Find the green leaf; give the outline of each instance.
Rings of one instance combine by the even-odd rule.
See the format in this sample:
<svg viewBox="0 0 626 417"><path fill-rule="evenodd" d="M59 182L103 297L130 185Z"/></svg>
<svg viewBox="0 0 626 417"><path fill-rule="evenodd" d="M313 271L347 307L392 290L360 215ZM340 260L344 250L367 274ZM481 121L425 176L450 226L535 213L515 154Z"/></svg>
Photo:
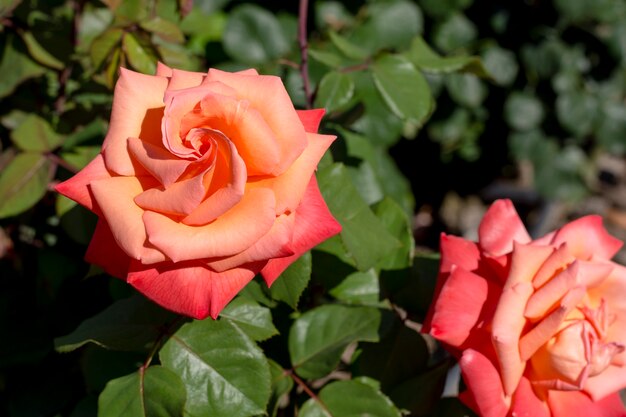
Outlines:
<svg viewBox="0 0 626 417"><path fill-rule="evenodd" d="M46 70L34 62L26 55L18 50L22 49L18 45L15 36L7 35L7 40L0 64L0 74L4 74L0 78L0 98L10 95L16 89L18 85L28 79L41 76Z"/></svg>
<svg viewBox="0 0 626 417"><path fill-rule="evenodd" d="M591 132L598 115L598 109L599 107L597 99L592 95L582 91L576 91L568 93L561 94L557 97L556 104L556 109L557 117L562 126L576 137L582 137Z"/></svg>
<svg viewBox="0 0 626 417"><path fill-rule="evenodd" d="M323 377L329 373L338 365L341 355L349 343L357 341L377 341L380 322L380 313L376 308L364 307L350 307L339 305L323 305L307 312L295 320L290 330L288 344L292 364L299 376L310 379Z"/></svg>
<svg viewBox="0 0 626 417"><path fill-rule="evenodd" d="M328 29L339 30L352 24L354 20L354 18L346 8L345 5L338 1L315 2L315 18L316 24L319 29Z"/></svg>
<svg viewBox="0 0 626 417"><path fill-rule="evenodd" d="M385 55L375 61L373 68L373 74L375 85L389 107L398 117L422 125L430 115L433 109L433 101L428 84L423 76L408 59L399 55Z"/></svg>
<svg viewBox="0 0 626 417"><path fill-rule="evenodd" d="M285 371L281 366L272 360L268 360L270 368L272 383L272 392L269 404L267 408L271 417L275 417L277 414L281 399L290 393L294 386L293 380Z"/></svg>
<svg viewBox="0 0 626 417"><path fill-rule="evenodd" d="M163 365L179 375L187 389L188 398L185 410L187 415L195 417L243 417L264 414L271 392L271 379L268 363L263 353L249 337L230 321L207 319L186 324L173 335L160 351L160 358Z"/></svg>
<svg viewBox="0 0 626 417"><path fill-rule="evenodd" d="M489 91L484 84L479 78L472 74L448 74L446 81L446 86L450 95L457 103L470 108L475 108L481 105Z"/></svg>
<svg viewBox="0 0 626 417"><path fill-rule="evenodd" d="M154 59L132 33L125 33L123 37L122 42L125 54L133 68L142 73L151 75L155 73L156 69L156 63Z"/></svg>
<svg viewBox="0 0 626 417"><path fill-rule="evenodd" d="M412 232L411 223L407 214L397 202L387 197L374 206L374 212L392 235L396 237L403 245L379 262L378 267L389 270L394 269L403 269L411 266L412 255L415 245Z"/></svg>
<svg viewBox="0 0 626 417"><path fill-rule="evenodd" d="M330 112L341 109L344 106L350 102L354 94L355 87L354 82L349 75L335 71L330 71L324 75L320 83L318 92L315 101L315 108L325 107L328 112Z"/></svg>
<svg viewBox="0 0 626 417"><path fill-rule="evenodd" d="M98 401L98 416L103 417L182 417L186 398L185 388L179 377L171 371L161 366L150 366L145 371L141 369L136 373L112 380L107 384Z"/></svg>
<svg viewBox="0 0 626 417"><path fill-rule="evenodd" d="M90 50L90 54L91 60L95 68L100 68L101 66L111 54L113 50L122 41L122 37L124 34L124 30L117 28L110 28L92 42Z"/></svg>
<svg viewBox="0 0 626 417"><path fill-rule="evenodd" d="M346 38L333 31L330 31L329 34L330 39L334 46L348 58L360 61L366 59L368 56L368 52L364 50Z"/></svg>
<svg viewBox="0 0 626 417"><path fill-rule="evenodd" d="M336 54L332 52L314 49L312 48L308 50L308 54L315 60L331 68L338 68L342 66L344 62L343 58Z"/></svg>
<svg viewBox="0 0 626 417"><path fill-rule="evenodd" d="M448 361L444 361L433 368L398 385L390 392L389 396L397 405L412 412L417 415L425 415L437 405L437 401L441 396L450 364Z"/></svg>
<svg viewBox="0 0 626 417"><path fill-rule="evenodd" d="M272 319L271 310L260 305L250 298L239 296L230 302L227 306L220 314L223 319L227 319L236 325L242 330L251 338L256 341L263 341L279 333L274 326Z"/></svg>
<svg viewBox="0 0 626 417"><path fill-rule="evenodd" d="M175 315L143 297L137 295L129 298L117 301L96 315L84 321L71 334L55 339L55 349L60 352L68 352L76 349L88 343L92 343L112 350L142 351L147 350L155 341L161 333L164 324L175 319Z"/></svg>
<svg viewBox="0 0 626 417"><path fill-rule="evenodd" d="M341 164L336 164L319 171L318 178L320 188L331 211L338 220L342 226L341 238L350 258L354 259L357 267L360 271L365 271L374 266L388 254L399 246L400 242L391 235L363 200L354 186L345 167Z"/></svg>
<svg viewBox="0 0 626 417"><path fill-rule="evenodd" d="M626 107L621 103L606 103L602 108L602 113L600 117L600 121L596 130L597 139L600 144L611 153L617 155L626 155L626 141L623 139L626 138Z"/></svg>
<svg viewBox="0 0 626 417"><path fill-rule="evenodd" d="M0 173L0 218L12 216L20 213L34 206L46 193L48 184L54 174L51 162L43 155L39 153L29 152L17 154L3 169Z"/></svg>
<svg viewBox="0 0 626 417"><path fill-rule="evenodd" d="M542 102L533 95L528 93L517 92L513 92L507 99L504 106L504 117L508 124L513 128L520 131L525 131L537 128L543 120L544 116L544 111Z"/></svg>
<svg viewBox="0 0 626 417"><path fill-rule="evenodd" d="M29 114L20 124L16 129L11 132L11 138L14 144L23 151L44 152L48 152L53 150L59 146L64 139L54 131L48 122L35 114Z"/></svg>
<svg viewBox="0 0 626 417"><path fill-rule="evenodd" d="M319 395L319 400L327 407L328 413L318 402L313 399L308 400L303 406L298 415L300 417L328 417L330 414L333 417L367 417L371 416L382 417L401 417L401 413L387 397L378 390L374 388L371 385L355 380L349 381L338 381L330 383L322 389Z"/></svg>
<svg viewBox="0 0 626 417"><path fill-rule="evenodd" d="M495 46L494 46L487 49L482 55L482 59L485 67L491 76L498 84L508 86L514 82L518 72L518 66L515 55L512 51Z"/></svg>
<svg viewBox="0 0 626 417"><path fill-rule="evenodd" d="M455 13L435 28L433 39L435 45L442 51L447 53L465 47L477 37L477 30L474 24L462 13Z"/></svg>
<svg viewBox="0 0 626 417"><path fill-rule="evenodd" d="M181 43L185 41L184 35L178 25L170 21L157 16L140 23L140 27L147 31L152 33L167 41L177 43Z"/></svg>
<svg viewBox="0 0 626 417"><path fill-rule="evenodd" d="M312 269L312 257L310 252L306 252L288 267L272 285L269 290L272 298L287 303L293 310L297 309L298 303L301 296L310 281Z"/></svg>
<svg viewBox="0 0 626 417"><path fill-rule="evenodd" d="M422 37L417 37L411 42L411 47L407 53L407 58L417 67L426 72L435 73L469 72L481 77L488 77L488 73L484 67L479 57L475 56L451 56L443 57L430 48L430 46L426 43Z"/></svg>
<svg viewBox="0 0 626 417"><path fill-rule="evenodd" d="M375 306L379 305L379 295L380 291L379 286L378 276L374 268L364 272L355 272L347 276L340 284L329 291L330 294L338 300L351 304Z"/></svg>
<svg viewBox="0 0 626 417"><path fill-rule="evenodd" d="M391 2L373 3L368 4L368 12L369 18L364 25L358 26L352 39L353 42L373 52L382 49L391 49L400 50L406 48L410 43L413 37L419 34L423 31L423 18L420 8L413 2L403 0Z"/></svg>
<svg viewBox="0 0 626 417"><path fill-rule="evenodd" d="M26 31L21 33L22 38L24 41L29 52L33 59L41 64L54 69L59 70L64 69L64 63L49 53L44 47L40 45L31 32Z"/></svg>
<svg viewBox="0 0 626 417"><path fill-rule="evenodd" d="M229 16L223 35L223 45L226 52L235 59L247 64L260 64L281 57L289 51L290 45L277 18L265 9L251 4L244 4L233 9Z"/></svg>

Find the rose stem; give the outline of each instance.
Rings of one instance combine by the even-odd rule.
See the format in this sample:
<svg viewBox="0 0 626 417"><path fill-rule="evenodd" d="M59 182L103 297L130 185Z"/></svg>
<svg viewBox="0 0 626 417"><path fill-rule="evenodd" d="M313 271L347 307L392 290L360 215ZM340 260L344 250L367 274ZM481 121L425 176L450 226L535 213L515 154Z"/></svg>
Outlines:
<svg viewBox="0 0 626 417"><path fill-rule="evenodd" d="M311 398L320 405L325 412L328 416L332 417L332 415L326 406L321 400L307 385L302 379L297 376L293 369L284 370L284 373L293 379L302 389Z"/></svg>
<svg viewBox="0 0 626 417"><path fill-rule="evenodd" d="M301 56L300 69L306 100L306 108L312 108L312 93L310 87L308 71L308 53L307 30L308 6L308 0L300 0L299 5L299 26L298 37Z"/></svg>

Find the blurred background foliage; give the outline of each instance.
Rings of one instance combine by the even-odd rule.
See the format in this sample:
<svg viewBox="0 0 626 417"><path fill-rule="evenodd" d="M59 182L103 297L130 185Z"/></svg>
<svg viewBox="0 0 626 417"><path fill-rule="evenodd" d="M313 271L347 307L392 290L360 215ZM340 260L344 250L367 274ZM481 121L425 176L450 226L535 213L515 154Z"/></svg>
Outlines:
<svg viewBox="0 0 626 417"><path fill-rule="evenodd" d="M185 406L189 415L205 415L190 392L193 383L180 376L173 359L180 348L168 341L150 367L139 369L152 345L153 355L172 331L192 346L221 343L250 354L249 369L258 369L261 380L245 377L235 391L224 391L217 403L232 395L248 399L239 415L303 416L350 415L365 407L377 415L454 416L470 413L455 398L454 378L440 399L452 361L428 339L416 333L430 302L437 265L437 240L442 229L471 236L486 202L501 197L513 198L534 233L547 232L558 218L588 210L605 214L624 233L626 201L626 4L621 0L533 0L512 2L479 0L431 0L311 1L308 16L308 69L311 95L306 96L301 73L297 2L269 5L263 1L195 0L0 0L0 338L0 416L95 416L114 416L121 400L133 410L128 415L142 415L133 389L139 379L150 383L150 395L174 416ZM51 191L54 184L82 168L99 152L106 130L119 66L154 74L157 60L175 68L204 71L211 66L231 71L250 67L282 77L296 107L324 107L327 113L322 130L340 136L318 170L319 187L345 230L296 263L270 291L254 280L216 322L189 323L177 330L166 313L131 295L131 289L81 261L95 225L95 216ZM235 358L225 357L206 364L218 368ZM226 406L209 415L236 415ZM359 397L372 403L347 401ZM321 403L306 390L317 392ZM169 391L157 382L168 381Z"/></svg>

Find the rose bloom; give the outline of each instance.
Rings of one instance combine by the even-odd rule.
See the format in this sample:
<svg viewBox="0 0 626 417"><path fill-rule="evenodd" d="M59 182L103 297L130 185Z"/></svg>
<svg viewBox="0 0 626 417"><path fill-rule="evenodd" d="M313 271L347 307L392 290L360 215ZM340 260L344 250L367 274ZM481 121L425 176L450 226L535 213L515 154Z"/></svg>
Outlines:
<svg viewBox="0 0 626 417"><path fill-rule="evenodd" d="M510 201L501 199L490 207L480 224L478 243L445 234L441 239L441 261L434 301L427 316L423 330L442 342L459 361L467 391L460 393L461 400L483 417L525 416L534 417L606 417L626 415L617 391L626 386L625 352L626 336L626 269L610 260L623 244L607 233L599 216L583 217L537 240L531 239Z"/></svg>
<svg viewBox="0 0 626 417"><path fill-rule="evenodd" d="M322 241L338 233L341 228L329 211L319 191L314 174L317 164L335 137L316 133L324 110L296 111L279 77L260 75L254 70L231 73L212 69L205 73L181 71L159 64L155 77L123 69L115 88L110 125L100 154L75 176L55 187L58 191L96 213L99 220L85 258L114 276L124 279L145 295L168 309L196 318L214 317L259 271L269 286L297 257Z"/></svg>

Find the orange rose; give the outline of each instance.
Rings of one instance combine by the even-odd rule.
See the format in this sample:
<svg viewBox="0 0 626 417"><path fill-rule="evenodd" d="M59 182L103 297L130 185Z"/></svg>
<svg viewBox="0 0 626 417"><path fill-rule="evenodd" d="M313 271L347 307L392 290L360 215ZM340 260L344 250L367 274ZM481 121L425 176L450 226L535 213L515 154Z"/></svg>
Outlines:
<svg viewBox="0 0 626 417"><path fill-rule="evenodd" d="M300 254L340 231L340 226L330 213L319 192L314 173L319 161L335 137L316 133L324 110L296 111L279 77L260 75L254 70L231 73L210 69L207 74L175 70L159 64L156 76L145 75L122 69L115 90L110 126L100 154L76 176L58 185L57 190L96 213L100 219L86 255L87 261L100 265L110 274L124 279L147 296L168 309L197 318L216 317L226 304L260 271L269 286Z"/></svg>
<svg viewBox="0 0 626 417"><path fill-rule="evenodd" d="M531 239L509 200L494 202L480 224L478 244L452 236L441 237L441 262L435 297L423 329L442 342L458 358L467 390L460 395L461 399L483 417L527 416L538 417L618 417L626 414L617 392L626 386L625 352L626 338L626 268L609 260L623 244L605 231L600 216L583 217L537 240Z"/></svg>

